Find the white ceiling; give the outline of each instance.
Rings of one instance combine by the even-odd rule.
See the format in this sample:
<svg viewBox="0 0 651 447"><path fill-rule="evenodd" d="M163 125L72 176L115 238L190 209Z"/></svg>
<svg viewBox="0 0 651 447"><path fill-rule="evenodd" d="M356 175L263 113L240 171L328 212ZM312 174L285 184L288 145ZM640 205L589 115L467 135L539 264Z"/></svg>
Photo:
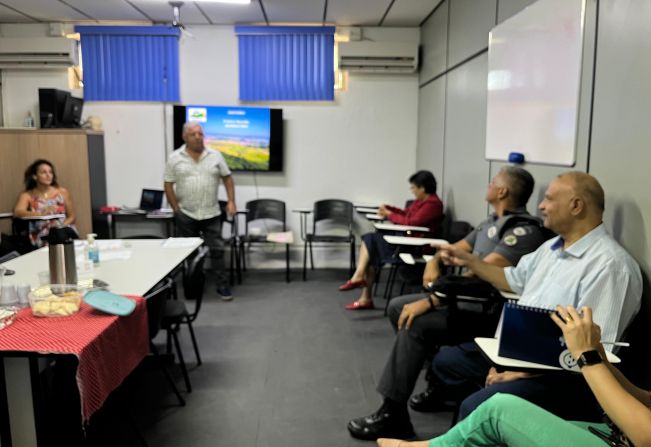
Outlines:
<svg viewBox="0 0 651 447"><path fill-rule="evenodd" d="M419 26L441 0L251 0L250 5L236 5L189 1L185 1L181 9L181 22L187 25L201 24L284 23L310 23L367 26ZM172 9L167 0L0 0L0 23L76 22L84 22L95 23L105 21L169 23L172 19Z"/></svg>

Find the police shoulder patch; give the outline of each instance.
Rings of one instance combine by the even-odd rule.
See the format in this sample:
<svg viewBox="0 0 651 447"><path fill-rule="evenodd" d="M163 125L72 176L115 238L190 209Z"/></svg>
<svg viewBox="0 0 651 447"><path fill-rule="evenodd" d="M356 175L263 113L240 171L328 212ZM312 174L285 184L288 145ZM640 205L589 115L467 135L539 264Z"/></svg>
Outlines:
<svg viewBox="0 0 651 447"><path fill-rule="evenodd" d="M489 228L487 231L487 235L489 238L493 238L497 233L497 229L495 225L494 225L490 227Z"/></svg>
<svg viewBox="0 0 651 447"><path fill-rule="evenodd" d="M517 244L518 240L516 236L512 234L505 237L504 236L503 242L508 246L514 246Z"/></svg>

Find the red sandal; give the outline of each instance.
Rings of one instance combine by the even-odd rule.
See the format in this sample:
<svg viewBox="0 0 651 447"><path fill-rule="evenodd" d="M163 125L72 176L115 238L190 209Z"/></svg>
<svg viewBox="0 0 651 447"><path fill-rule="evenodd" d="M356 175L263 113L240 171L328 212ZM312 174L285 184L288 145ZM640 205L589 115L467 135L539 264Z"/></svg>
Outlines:
<svg viewBox="0 0 651 447"><path fill-rule="evenodd" d="M359 310L371 310L375 309L373 302L371 301L364 303L360 303L359 301L355 301L344 306L348 310L354 311Z"/></svg>
<svg viewBox="0 0 651 447"><path fill-rule="evenodd" d="M347 291L367 286L367 282L363 279L362 280L356 281L349 280L339 287L339 291Z"/></svg>

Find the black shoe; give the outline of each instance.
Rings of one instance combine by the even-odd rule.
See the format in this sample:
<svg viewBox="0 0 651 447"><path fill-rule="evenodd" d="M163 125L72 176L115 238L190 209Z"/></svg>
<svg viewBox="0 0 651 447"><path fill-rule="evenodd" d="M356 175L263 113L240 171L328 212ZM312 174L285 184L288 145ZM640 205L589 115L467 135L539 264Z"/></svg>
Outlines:
<svg viewBox="0 0 651 447"><path fill-rule="evenodd" d="M442 395L441 390L433 386L428 386L428 388L423 392L412 396L409 400L409 406L414 410L420 412L431 412L450 411L454 409L453 406L446 404L444 397Z"/></svg>
<svg viewBox="0 0 651 447"><path fill-rule="evenodd" d="M368 440L376 440L383 437L389 438L406 439L414 438L415 434L406 407L398 410L385 402L375 413L368 416L353 419L349 422L347 427L351 435L357 439Z"/></svg>

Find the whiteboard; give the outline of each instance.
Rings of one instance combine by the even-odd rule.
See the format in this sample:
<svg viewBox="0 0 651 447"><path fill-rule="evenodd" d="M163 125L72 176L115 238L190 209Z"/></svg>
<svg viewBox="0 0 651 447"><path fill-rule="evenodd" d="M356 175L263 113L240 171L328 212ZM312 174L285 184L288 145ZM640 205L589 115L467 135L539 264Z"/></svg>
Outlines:
<svg viewBox="0 0 651 447"><path fill-rule="evenodd" d="M585 0L539 0L492 29L489 36L487 92L486 160L508 160L509 153L516 152L524 154L526 162L567 166L575 165L585 11Z"/></svg>

